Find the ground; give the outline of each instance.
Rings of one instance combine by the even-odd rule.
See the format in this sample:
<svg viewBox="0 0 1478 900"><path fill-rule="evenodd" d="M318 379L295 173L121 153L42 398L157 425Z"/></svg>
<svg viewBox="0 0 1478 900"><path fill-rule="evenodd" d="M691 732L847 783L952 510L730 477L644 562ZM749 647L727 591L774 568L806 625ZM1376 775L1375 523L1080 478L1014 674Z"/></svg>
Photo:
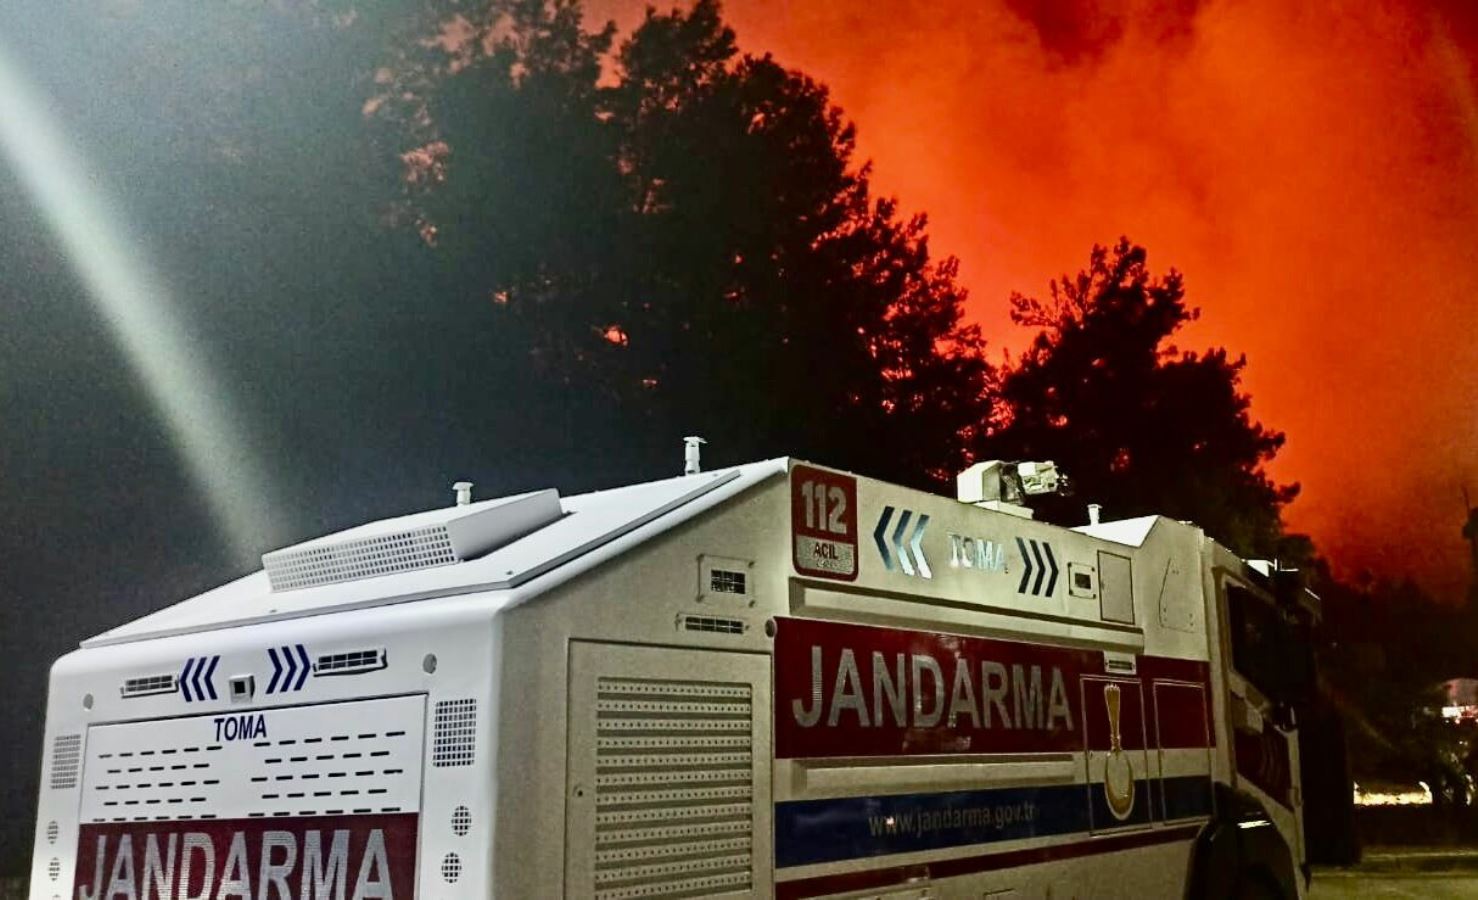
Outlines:
<svg viewBox="0 0 1478 900"><path fill-rule="evenodd" d="M1345 898L1406 898L1425 900L1442 900L1478 897L1478 871L1400 873L1334 872L1320 872L1316 874L1310 896L1314 900L1341 900Z"/></svg>

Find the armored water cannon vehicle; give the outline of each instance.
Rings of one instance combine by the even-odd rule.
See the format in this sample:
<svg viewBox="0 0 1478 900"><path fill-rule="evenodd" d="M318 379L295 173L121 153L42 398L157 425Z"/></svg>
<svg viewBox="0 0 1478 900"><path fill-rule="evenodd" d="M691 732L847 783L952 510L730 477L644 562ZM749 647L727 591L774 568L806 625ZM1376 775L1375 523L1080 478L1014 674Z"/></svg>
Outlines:
<svg viewBox="0 0 1478 900"><path fill-rule="evenodd" d="M450 507L377 522L265 554L262 570L89 639L52 668L31 885L31 898L694 897L1303 896L1297 722L1284 711L1308 685L1306 614L1262 572L1187 524L1153 516L1064 528L1034 520L1020 502L1060 480L1053 465L987 463L962 474L955 499L786 458L703 472L691 441L686 476L568 497L551 490L476 501L465 483Z"/></svg>

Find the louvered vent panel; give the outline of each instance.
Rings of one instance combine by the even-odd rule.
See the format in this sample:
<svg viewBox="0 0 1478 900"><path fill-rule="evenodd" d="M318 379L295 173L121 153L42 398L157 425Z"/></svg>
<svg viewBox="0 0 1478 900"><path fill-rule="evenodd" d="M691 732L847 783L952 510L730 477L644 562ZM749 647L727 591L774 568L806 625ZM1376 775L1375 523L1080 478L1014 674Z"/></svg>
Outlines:
<svg viewBox="0 0 1478 900"><path fill-rule="evenodd" d="M89 733L81 782L80 820L86 824L181 820L353 815L419 811L425 712L424 698L413 696L326 704L228 715L203 715L92 726Z"/></svg>
<svg viewBox="0 0 1478 900"><path fill-rule="evenodd" d="M682 628L687 631L741 635L745 632L745 624L743 620L730 617L726 617L683 614L680 618Z"/></svg>
<svg viewBox="0 0 1478 900"><path fill-rule="evenodd" d="M290 590L421 569L458 562L447 528L443 525L434 525L393 534L295 550L284 550L264 555L263 563L274 591Z"/></svg>
<svg viewBox="0 0 1478 900"><path fill-rule="evenodd" d="M692 897L752 889L752 834L754 794L752 749L753 731L752 688L748 685L687 681L599 678L597 692L595 895L600 898Z"/></svg>
<svg viewBox="0 0 1478 900"><path fill-rule="evenodd" d="M319 676L359 674L384 669L387 664L386 650L382 648L329 653L319 656L313 665L313 673Z"/></svg>
<svg viewBox="0 0 1478 900"><path fill-rule="evenodd" d="M179 687L174 673L135 677L126 679L120 691L122 697L128 698L178 692Z"/></svg>
<svg viewBox="0 0 1478 900"><path fill-rule="evenodd" d="M77 786L81 762L81 734L70 734L55 736L53 744L50 785L51 789L71 789Z"/></svg>

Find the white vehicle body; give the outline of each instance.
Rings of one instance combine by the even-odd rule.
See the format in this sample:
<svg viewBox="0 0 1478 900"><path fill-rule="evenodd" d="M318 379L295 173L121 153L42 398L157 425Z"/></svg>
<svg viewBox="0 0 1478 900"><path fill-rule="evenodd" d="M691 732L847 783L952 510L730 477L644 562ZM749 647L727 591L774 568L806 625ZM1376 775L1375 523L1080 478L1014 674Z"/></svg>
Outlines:
<svg viewBox="0 0 1478 900"><path fill-rule="evenodd" d="M30 897L88 898L643 897L647 896L1170 897L1228 889L1248 874L1301 897L1301 819L1295 734L1274 724L1274 706L1230 662L1226 595L1233 587L1272 605L1253 570L1191 526L1152 517L1071 529L786 459L567 498L546 491L386 520L265 556L266 569L91 639L52 668ZM1287 857L1268 862L1243 843L1264 833Z"/></svg>

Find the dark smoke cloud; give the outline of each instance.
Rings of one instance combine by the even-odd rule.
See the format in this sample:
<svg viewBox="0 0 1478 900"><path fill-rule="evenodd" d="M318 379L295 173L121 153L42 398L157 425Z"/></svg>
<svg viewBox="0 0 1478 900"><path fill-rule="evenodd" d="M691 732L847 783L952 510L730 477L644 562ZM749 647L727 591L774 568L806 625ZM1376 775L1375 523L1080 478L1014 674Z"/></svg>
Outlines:
<svg viewBox="0 0 1478 900"><path fill-rule="evenodd" d="M1005 0L1005 7L1034 29L1045 57L1069 65L1090 64L1103 58L1132 30L1146 35L1166 49L1191 35L1200 0L1088 0Z"/></svg>
<svg viewBox="0 0 1478 900"><path fill-rule="evenodd" d="M1461 1L1306 4L1269 0L947 0L926 4L827 3L732 0L726 9L746 50L766 52L823 80L860 127L860 152L876 161L876 185L931 215L935 251L960 255L974 314L1001 348L1024 339L1006 320L1010 291L1041 292L1049 278L1082 265L1090 246L1126 233L1149 248L1153 266L1181 268L1204 316L1182 345L1222 344L1251 358L1246 380L1257 416L1290 436L1273 474L1305 486L1288 515L1293 527L1309 530L1345 571L1414 572L1429 586L1454 595L1466 581L1460 485L1478 490L1478 315L1471 300L1478 292L1478 104L1474 81L1478 7ZM640 19L641 0L602 0L591 11L628 27Z"/></svg>

